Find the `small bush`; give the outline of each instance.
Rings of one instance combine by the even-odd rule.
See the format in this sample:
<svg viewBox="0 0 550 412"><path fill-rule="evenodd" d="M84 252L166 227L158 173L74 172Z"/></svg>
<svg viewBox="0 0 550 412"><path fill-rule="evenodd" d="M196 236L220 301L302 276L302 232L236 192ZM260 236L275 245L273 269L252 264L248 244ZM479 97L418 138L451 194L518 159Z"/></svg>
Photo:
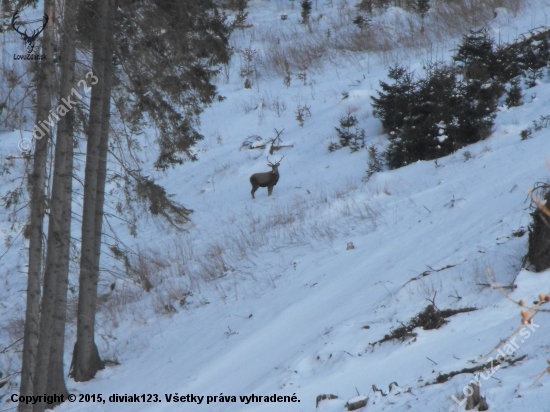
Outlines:
<svg viewBox="0 0 550 412"><path fill-rule="evenodd" d="M348 112L346 115L341 117L339 121L340 127L335 127L335 128L339 142L339 147L349 147L353 153L365 147L364 141L365 137L365 130L357 127L358 122L357 117Z"/></svg>
<svg viewBox="0 0 550 412"><path fill-rule="evenodd" d="M541 116L539 120L534 120L533 122L533 126L527 128L520 132L521 140L525 140L530 137L531 137L532 133L535 132L539 131L550 126L550 115L545 115L547 116Z"/></svg>
<svg viewBox="0 0 550 412"><path fill-rule="evenodd" d="M430 0L413 0L412 3L412 7L413 11L417 14L423 19L430 8Z"/></svg>
<svg viewBox="0 0 550 412"><path fill-rule="evenodd" d="M353 24L357 26L360 30L362 30L370 26L371 19L365 15L358 12L352 21Z"/></svg>
<svg viewBox="0 0 550 412"><path fill-rule="evenodd" d="M522 105L521 100L523 98L521 86L519 85L520 81L519 79L515 79L510 82L510 85L505 102L506 106L510 108L515 107Z"/></svg>
<svg viewBox="0 0 550 412"><path fill-rule="evenodd" d="M301 3L301 24L305 24L305 25L309 24L309 19L311 14L312 6L312 1L310 0L302 0Z"/></svg>
<svg viewBox="0 0 550 412"><path fill-rule="evenodd" d="M305 120L311 117L311 113L310 108L311 107L306 104L302 105L298 105L296 111L295 110L296 115L295 119L297 120L300 126L301 127L305 126L304 125Z"/></svg>
<svg viewBox="0 0 550 412"><path fill-rule="evenodd" d="M382 171L384 164L383 154L382 154L373 143L368 146L368 159L367 164L368 168L367 171L366 180L368 181L373 174Z"/></svg>

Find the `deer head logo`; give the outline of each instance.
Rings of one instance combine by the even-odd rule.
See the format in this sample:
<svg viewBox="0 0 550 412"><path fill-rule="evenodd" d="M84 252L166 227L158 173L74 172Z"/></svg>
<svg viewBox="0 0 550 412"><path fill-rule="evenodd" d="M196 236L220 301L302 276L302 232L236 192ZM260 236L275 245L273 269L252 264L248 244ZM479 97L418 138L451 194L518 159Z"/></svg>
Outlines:
<svg viewBox="0 0 550 412"><path fill-rule="evenodd" d="M49 20L48 15L45 14L42 20L43 24L41 28L33 30L31 34L27 34L27 29L23 32L19 30L21 23L17 21L19 18L19 11L15 11L17 12L13 15L11 24L13 28L16 32L20 34L26 45L26 49L28 54L32 53L34 49L35 42L38 37L42 32L46 26Z"/></svg>

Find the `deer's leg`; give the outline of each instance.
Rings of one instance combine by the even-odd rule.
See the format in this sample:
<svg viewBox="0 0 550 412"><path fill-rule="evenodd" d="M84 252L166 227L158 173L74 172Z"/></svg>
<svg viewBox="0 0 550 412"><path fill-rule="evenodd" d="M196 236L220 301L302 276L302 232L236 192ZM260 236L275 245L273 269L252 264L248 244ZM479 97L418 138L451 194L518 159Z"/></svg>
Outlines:
<svg viewBox="0 0 550 412"><path fill-rule="evenodd" d="M271 196L273 188L273 186L268 186L268 196Z"/></svg>
<svg viewBox="0 0 550 412"><path fill-rule="evenodd" d="M253 184L252 188L251 193L252 198L255 199L254 194L255 192L258 188L258 186L254 186Z"/></svg>

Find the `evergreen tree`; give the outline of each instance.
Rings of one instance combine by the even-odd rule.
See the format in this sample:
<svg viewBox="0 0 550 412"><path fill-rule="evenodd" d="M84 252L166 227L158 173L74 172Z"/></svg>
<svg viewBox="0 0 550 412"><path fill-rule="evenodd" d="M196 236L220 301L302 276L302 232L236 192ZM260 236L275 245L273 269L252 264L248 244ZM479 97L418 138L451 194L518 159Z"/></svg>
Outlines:
<svg viewBox="0 0 550 412"><path fill-rule="evenodd" d="M158 143L161 151L154 166L163 169L183 163L184 159L196 160L196 156L189 149L203 137L195 128L204 105L210 104L216 96L216 87L211 83L220 70L220 65L228 63L231 52L228 42L230 29L225 22L225 16L218 13L212 0L195 1L191 0L172 1L120 0L120 10L115 37L116 55L125 62L122 67L126 81L121 83L124 93L128 98L125 104L125 115L132 127L138 128L145 122L144 115L159 131Z"/></svg>
<svg viewBox="0 0 550 412"><path fill-rule="evenodd" d="M368 159L367 164L368 168L367 170L366 181L368 181L373 174L382 171L384 163L383 160L382 155L378 149L374 144L370 144L367 149L368 153Z"/></svg>
<svg viewBox="0 0 550 412"><path fill-rule="evenodd" d="M50 207L45 265L43 280L39 337L34 378L34 394L53 393L68 396L65 380L64 361L65 331L71 231L72 180L73 172L73 123L74 109L70 110L58 121L51 189ZM74 85L75 45L75 25L76 2L68 2L63 14L63 52L61 56L61 78L59 91L60 97L70 96ZM33 412L40 412L53 407L43 400L34 405Z"/></svg>
<svg viewBox="0 0 550 412"><path fill-rule="evenodd" d="M45 192L48 150L52 135L49 129L41 138L36 140L33 161L32 172L29 178L30 193L29 214L29 219L23 234L29 241L26 305L22 360L20 383L20 396L31 396L35 393L34 388L34 378L39 336L40 294L40 282L43 266L43 248L45 204L46 196ZM52 58L36 62L34 82L36 86L36 115L35 124L47 118L51 107L53 91L54 66ZM48 24L43 31L41 42L41 53L51 57L54 49L54 24ZM44 14L52 16L55 5L52 0L43 0ZM28 403L18 403L18 412L32 412L33 405ZM8 6L10 2L3 2L3 6Z"/></svg>
<svg viewBox="0 0 550 412"><path fill-rule="evenodd" d="M99 275L99 256L96 256L96 245L97 235L101 236L101 223L95 220L102 218L102 213L96 214L98 205L103 211L104 181L100 178L104 163L107 142L102 140L107 138L109 123L104 117L110 110L110 84L112 80L112 46L115 4L113 0L102 0L94 5L96 10L101 10L97 17L101 19L92 42L93 66L98 82L92 90L88 123L83 205L81 231L81 243L77 324L77 337L74 347L70 371L70 376L76 381L86 381L92 379L98 370L103 369L104 365L100 357L94 340L97 287Z"/></svg>
<svg viewBox="0 0 550 412"><path fill-rule="evenodd" d="M391 85L383 81L379 82L382 91L377 91L379 97L371 97L373 110L373 115L381 120L384 131L391 136L398 132L403 126L405 117L409 115L413 105L414 93L417 87L417 83L415 82L413 73L408 72L404 67L397 65L389 69L388 77L394 81Z"/></svg>
<svg viewBox="0 0 550 412"><path fill-rule="evenodd" d="M97 58L102 61L95 64L96 54L95 46L101 39L97 31L91 41L94 48L94 68L103 82L92 89L87 151L80 264L77 336L71 366L71 376L77 381L90 380L103 365L94 342L94 332L103 214L104 191L107 176L106 161L109 134L110 102L112 84L118 84L118 93L127 98L118 102L125 121L135 130L139 129L146 115L159 129L160 156L155 165L161 169L183 162L182 153L194 160L189 148L201 137L194 128L203 106L213 101L217 91L211 81L219 69L218 65L226 63L229 58L228 37L231 29L225 24L225 16L219 14L211 1L196 2L148 1L118 0L118 20L113 35L107 29L103 35L109 39L103 48L98 48ZM133 200L149 205L150 214L163 216L176 227L188 221L188 216L192 211L170 200L165 190L151 179L141 176L139 171L127 170L129 177L125 180L134 192ZM112 51L121 59L120 69L125 73L113 73ZM112 79L114 74L125 81Z"/></svg>
<svg viewBox="0 0 550 412"><path fill-rule="evenodd" d="M312 6L312 1L310 0L302 0L301 3L301 24L309 24L309 19L311 14Z"/></svg>
<svg viewBox="0 0 550 412"><path fill-rule="evenodd" d="M364 130L357 127L358 121L356 117L350 113L345 114L347 115L341 117L339 121L341 128L335 127L339 141L339 148L344 147L350 147L351 151L354 152L359 150L364 147L364 142L365 134Z"/></svg>
<svg viewBox="0 0 550 412"><path fill-rule="evenodd" d="M362 30L370 25L370 21L372 21L366 15L359 13L358 12L352 21L353 25L354 24L361 30Z"/></svg>
<svg viewBox="0 0 550 412"><path fill-rule="evenodd" d="M401 138L406 119L409 119L416 106L418 83L414 78L413 73L409 72L401 66L395 66L390 68L388 77L394 81L391 85L383 81L379 82L382 91L377 91L379 97L371 97L373 110L373 115L381 120L383 129L389 136L390 143L386 152L386 160L389 168L395 168L400 167L406 164L407 153Z"/></svg>
<svg viewBox="0 0 550 412"><path fill-rule="evenodd" d="M493 78L498 74L496 56L494 50L494 41L490 36L487 29L471 29L468 34L463 36L463 40L461 45L458 49L456 54L453 58L455 62L458 62L460 66L464 68L463 75L465 79L476 79L485 81L489 78Z"/></svg>
<svg viewBox="0 0 550 412"><path fill-rule="evenodd" d="M430 7L430 0L413 0L412 5L412 7L415 13L417 13L423 20Z"/></svg>
<svg viewBox="0 0 550 412"><path fill-rule="evenodd" d="M413 11L420 16L422 21L421 31L423 34L424 30L424 19L431 6L430 5L430 0L413 0L412 5Z"/></svg>
<svg viewBox="0 0 550 412"><path fill-rule="evenodd" d="M521 92L522 92L519 79L515 79L510 82L510 88L509 88L505 102L507 107L515 107L521 105L521 100L523 96Z"/></svg>
<svg viewBox="0 0 550 412"><path fill-rule="evenodd" d="M457 67L436 63L425 67L426 75L422 78L413 82L403 69L392 68L389 75L397 80L393 86L380 82L383 92L378 92L380 98L373 98L374 115L382 120L382 126L389 135L389 145L386 151L386 160L389 168L398 168L419 160L427 160L442 157L468 144L484 139L490 134L494 120L497 101L502 92L501 84L495 81L483 83L479 80L459 81Z"/></svg>

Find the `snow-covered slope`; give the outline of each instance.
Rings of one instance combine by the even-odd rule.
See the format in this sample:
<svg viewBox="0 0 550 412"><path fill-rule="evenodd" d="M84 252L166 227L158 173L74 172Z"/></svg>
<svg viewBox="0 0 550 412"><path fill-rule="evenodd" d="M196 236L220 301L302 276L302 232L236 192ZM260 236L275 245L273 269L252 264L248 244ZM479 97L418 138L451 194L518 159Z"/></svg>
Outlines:
<svg viewBox="0 0 550 412"><path fill-rule="evenodd" d="M327 149L340 116L349 111L357 116L371 143L384 144L379 123L371 114L370 99L387 70L382 54L345 61L308 71L306 84L293 78L289 89L276 74L255 79L252 89L243 89L237 54L227 81L220 75L220 94L227 97L204 112L201 129L206 138L197 148L199 161L156 175L183 205L195 210L188 235L178 234L149 222L142 224L138 239L124 238L168 263L179 256L184 273L151 273L158 292L123 294L128 282L120 280L109 298L109 277L104 282L106 299L130 301L99 315L98 344L104 358L116 358L122 364L105 368L89 383L69 382L69 390L77 396L77 402L60 405L58 411L345 411L344 404L358 396L368 396L368 411L462 411L452 397L460 399L473 374L458 374L445 383L430 385L438 376L484 363L491 350L520 325L519 308L487 285L486 267L490 268L501 285L517 284L510 297L530 302L550 290L548 273L536 274L520 269L527 242L525 231L531 219L527 189L550 175L544 159L550 152L549 129L543 129L522 142L518 134L540 116L549 114L550 78L546 77L534 88L525 90L524 104L514 109L500 108L492 137L435 162L419 162L401 169L377 173L365 184L366 150L351 154L347 149L329 153ZM517 340L511 358L528 357L481 380L481 390L493 411L549 411L548 376L529 387L548 365L547 318L543 313ZM274 129L283 130L282 142L294 145L276 152L270 160L285 156L279 169L281 177L270 198L262 188L250 199L249 174L266 170L267 150L239 149L248 136L274 137ZM251 2L249 21L255 26L237 34L235 46L261 48L261 31L286 11L290 25L299 14L284 2ZM434 298L438 309L477 308L451 317L439 330L414 330L416 336L372 345L429 305ZM514 20L495 19L494 35L506 38L544 24L549 7L534 1L526 5ZM3 278L4 314L24 307L24 275L11 272ZM110 402L113 395L157 394L160 402ZM224 277L209 284L192 281L204 274L217 273L225 266ZM297 107L306 105L312 113L301 128L295 119ZM188 396L203 396L202 402L168 403L167 396ZM101 394L104 402L78 402L81 394ZM286 403L264 402L263 396L275 395L298 400ZM406 63L417 70L425 54L421 51ZM436 46L444 58L458 39ZM262 402L241 401L240 396L262 395ZM316 409L316 397L327 393L339 398L321 401ZM159 315L163 306L171 305L178 313ZM66 351L70 353L75 328L71 326ZM330 4L318 4L320 10L330 14ZM180 301L189 289L193 294L181 306ZM15 405L3 402L0 411Z"/></svg>

